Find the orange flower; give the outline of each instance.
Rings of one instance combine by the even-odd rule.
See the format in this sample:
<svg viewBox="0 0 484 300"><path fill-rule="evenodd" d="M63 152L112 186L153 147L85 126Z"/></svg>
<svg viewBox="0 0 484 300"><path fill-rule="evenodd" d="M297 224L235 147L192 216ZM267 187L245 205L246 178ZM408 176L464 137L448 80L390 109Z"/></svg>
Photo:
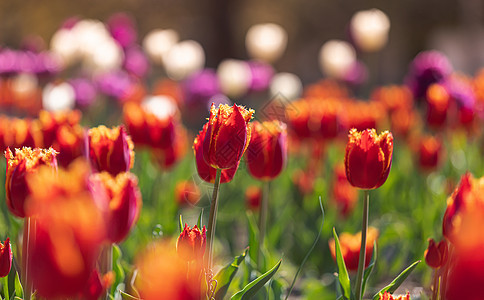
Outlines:
<svg viewBox="0 0 484 300"><path fill-rule="evenodd" d="M134 146L131 139L123 126L114 127L109 129L103 125L95 128L91 128L88 132L89 148L89 155L93 168L98 171L106 171L114 175L116 175L121 172L126 172L130 170L134 162Z"/></svg>
<svg viewBox="0 0 484 300"><path fill-rule="evenodd" d="M6 238L5 242L3 243L0 242L0 277L4 277L8 275L11 269L12 263L13 254L12 252L9 238Z"/></svg>
<svg viewBox="0 0 484 300"><path fill-rule="evenodd" d="M66 167L77 158L83 156L85 151L85 130L82 126L78 125L61 125L58 129L56 133L56 139L54 142L53 148L57 150L59 153L57 157L60 166Z"/></svg>
<svg viewBox="0 0 484 300"><path fill-rule="evenodd" d="M352 235L348 233L342 233L339 238L341 248L341 252L347 269L350 271L355 271L358 269L359 255L361 244L361 232L357 233L359 234ZM373 254L373 246L378 237L379 233L377 229L373 227L369 227L366 240L366 248L365 265L365 269L370 264L371 258ZM336 259L335 244L334 239L330 239L329 244L330 249L333 259Z"/></svg>
<svg viewBox="0 0 484 300"><path fill-rule="evenodd" d="M332 193L333 199L338 207L340 212L343 217L347 217L353 210L357 202L358 198L357 189L352 186L348 181L346 177L344 164L340 162L334 169L334 177L332 189Z"/></svg>
<svg viewBox="0 0 484 300"><path fill-rule="evenodd" d="M27 174L36 172L40 165L47 165L54 169L57 168L56 156L57 152L51 148L47 150L38 148L33 149L26 147L19 149L15 149L15 155L13 155L9 148L5 151L5 155L7 162L6 177L5 186L7 207L8 207L11 213L18 217L22 218L26 216L25 207L25 203L26 199L31 192L27 186L26 177Z"/></svg>
<svg viewBox="0 0 484 300"><path fill-rule="evenodd" d="M387 292L384 292L382 295L380 292L379 299L380 300L410 300L410 296L408 292L407 293L406 295L393 296L393 295Z"/></svg>
<svg viewBox="0 0 484 300"><path fill-rule="evenodd" d="M241 158L248 146L251 136L251 131L248 124L251 119L254 112L252 109L247 110L234 104L232 107L224 104L219 105L218 110L213 103L210 110L210 116L207 124L205 137L202 143L203 158L208 165L214 168L221 169L229 169L234 167L239 164Z"/></svg>
<svg viewBox="0 0 484 300"><path fill-rule="evenodd" d="M392 113L400 109L407 109L412 107L414 101L412 92L410 90L407 86L390 85L388 86L383 86L375 89L371 94L370 98L383 104L387 111Z"/></svg>
<svg viewBox="0 0 484 300"><path fill-rule="evenodd" d="M260 187L256 186L249 186L246 190L245 194L246 204L246 205L248 209L253 211L261 209L260 208L262 195L262 191Z"/></svg>
<svg viewBox="0 0 484 300"><path fill-rule="evenodd" d="M198 187L194 182L190 181L181 181L176 184L175 189L175 197L177 202L179 206L184 206L188 204L191 205L196 205L200 199L201 197L200 189Z"/></svg>
<svg viewBox="0 0 484 300"><path fill-rule="evenodd" d="M206 244L206 230L204 225L201 232L196 224L192 229L185 223L185 228L181 233L177 240L177 244L176 246L178 255L184 260L189 261L196 260L200 260L203 256L205 252Z"/></svg>
<svg viewBox="0 0 484 300"><path fill-rule="evenodd" d="M195 157L197 172L201 179L207 182L211 183L215 183L216 173L216 168L212 167L208 164L206 162L203 157L203 153L202 146L207 132L208 124L207 122L194 140L193 148ZM240 160L234 167L227 169L222 169L221 176L221 183L230 182L233 178L237 170L239 165Z"/></svg>
<svg viewBox="0 0 484 300"><path fill-rule="evenodd" d="M105 240L105 221L104 214L98 205L105 201L99 191L91 187L88 180L90 169L86 162L79 160L72 163L67 170L60 168L56 174L52 174L52 170L45 166L40 167L38 171L27 178L28 185L32 192L26 204L26 213L31 216L32 228L28 244L29 262L27 266L34 288L40 297L49 299L68 298L74 297L84 290L94 269L101 246Z"/></svg>
<svg viewBox="0 0 484 300"><path fill-rule="evenodd" d="M109 240L113 243L119 243L126 238L132 228L138 219L142 204L141 194L138 185L138 179L134 174L126 172L120 173L115 177L106 172L93 174L90 179L100 183L106 188L108 202L107 205L107 233Z"/></svg>
<svg viewBox="0 0 484 300"><path fill-rule="evenodd" d="M54 146L55 142L58 137L57 133L60 127L67 126L71 127L79 125L82 116L81 112L77 110L69 111L60 111L52 112L41 110L39 114L38 118L43 136L43 146L46 147Z"/></svg>
<svg viewBox="0 0 484 300"><path fill-rule="evenodd" d="M447 119L447 116L450 105L450 97L445 88L445 87L440 84L435 83L429 86L427 90L426 96L427 100L427 122L430 127L435 128L441 128L445 123Z"/></svg>
<svg viewBox="0 0 484 300"><path fill-rule="evenodd" d="M136 287L142 299L147 300L169 299L174 300L199 300L203 294L200 288L201 282L201 277L197 276L194 278L187 275L187 262L179 258L172 245L162 241L148 247L136 260L136 266L138 270L138 276L136 280Z"/></svg>
<svg viewBox="0 0 484 300"><path fill-rule="evenodd" d="M420 140L418 156L419 156L419 164L421 169L428 171L435 169L438 165L442 154L442 144L440 140L435 137L431 136L423 136Z"/></svg>
<svg viewBox="0 0 484 300"><path fill-rule="evenodd" d="M431 267L435 269L437 269L441 267L446 263L448 250L447 249L447 242L444 240L440 241L437 245L433 239L429 239L429 245L427 249L425 251L424 255L426 263Z"/></svg>
<svg viewBox="0 0 484 300"><path fill-rule="evenodd" d="M247 163L249 174L258 179L265 180L271 180L278 176L286 164L287 158L287 136L286 125L279 121L276 120L260 123L256 121L252 123L250 144L247 149Z"/></svg>
<svg viewBox="0 0 484 300"><path fill-rule="evenodd" d="M346 149L345 161L346 175L349 182L354 186L363 189L375 189L381 186L386 180L390 171L393 151L393 137L391 133L386 131L377 136L375 129L369 129L359 132L355 129L351 129L349 133L349 140Z"/></svg>

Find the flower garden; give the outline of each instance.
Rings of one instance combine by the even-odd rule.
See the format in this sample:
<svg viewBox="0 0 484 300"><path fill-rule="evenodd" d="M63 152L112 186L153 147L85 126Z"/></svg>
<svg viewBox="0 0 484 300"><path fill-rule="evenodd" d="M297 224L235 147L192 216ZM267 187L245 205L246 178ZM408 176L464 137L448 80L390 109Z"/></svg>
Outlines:
<svg viewBox="0 0 484 300"><path fill-rule="evenodd" d="M0 47L0 149L4 155L0 167L5 189L1 194L0 241L0 299L238 299L483 299L478 286L484 282L484 192L483 169L484 70L470 75L455 69L444 54L436 50L421 51L410 63L405 78L388 85L373 84L372 71L358 58L365 53L377 53L388 43L389 19L382 11L375 9L356 13L350 23L351 41L331 40L322 45L318 59L324 76L304 85L296 74L277 72L272 64L284 54L288 35L279 24L255 24L246 34L247 60L226 59L215 69L205 68L204 48L194 40L179 40L176 31L156 29L145 36L138 36L135 22L128 14L118 13L103 21L71 17L58 28L47 46L29 39L20 48Z"/></svg>

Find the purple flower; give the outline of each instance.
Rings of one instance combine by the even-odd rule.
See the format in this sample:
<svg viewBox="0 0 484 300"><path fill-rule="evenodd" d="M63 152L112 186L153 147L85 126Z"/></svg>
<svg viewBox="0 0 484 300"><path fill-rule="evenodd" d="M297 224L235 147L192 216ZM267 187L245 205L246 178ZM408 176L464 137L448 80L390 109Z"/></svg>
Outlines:
<svg viewBox="0 0 484 300"><path fill-rule="evenodd" d="M131 46L125 50L125 56L123 64L123 68L131 74L138 77L144 77L147 73L149 69L149 64L148 60L146 56L140 47L136 46Z"/></svg>
<svg viewBox="0 0 484 300"><path fill-rule="evenodd" d="M476 104L476 97L474 93L473 89L470 83L464 80L458 78L451 77L444 83L444 87L445 87L451 99L453 99L457 104L459 108L469 109L473 110Z"/></svg>
<svg viewBox="0 0 484 300"><path fill-rule="evenodd" d="M74 90L76 103L80 106L87 106L93 103L97 95L96 87L91 81L85 78L76 78L69 81L70 84Z"/></svg>
<svg viewBox="0 0 484 300"><path fill-rule="evenodd" d="M267 90L270 84L272 78L274 74L274 70L270 64L260 61L249 61L248 64L251 74L251 81L249 87L250 91L262 91Z"/></svg>
<svg viewBox="0 0 484 300"><path fill-rule="evenodd" d="M116 71L109 72L99 75L96 79L97 87L101 93L119 100L123 98L128 92L134 83L130 75L123 71L118 70Z"/></svg>
<svg viewBox="0 0 484 300"><path fill-rule="evenodd" d="M413 92L415 98L419 99L425 96L426 90L432 84L442 82L452 73L452 67L447 57L438 51L433 50L431 51L425 51L418 54L414 59L411 64L406 78L407 84Z"/></svg>
<svg viewBox="0 0 484 300"><path fill-rule="evenodd" d="M107 26L112 37L118 42L121 47L125 48L135 43L137 38L137 33L135 27L134 21L133 21L132 17L125 13L118 13L111 16L107 23Z"/></svg>
<svg viewBox="0 0 484 300"><path fill-rule="evenodd" d="M367 81L368 77L368 71L366 65L362 62L357 60L354 63L344 76L344 81L348 83L350 85L356 87L360 86L362 84Z"/></svg>
<svg viewBox="0 0 484 300"><path fill-rule="evenodd" d="M191 75L190 77L186 79L183 86L185 91L186 96L185 98L188 105L193 104L202 104L204 107L210 100L210 98L220 93L220 87L217 76L214 70L210 69L205 69Z"/></svg>

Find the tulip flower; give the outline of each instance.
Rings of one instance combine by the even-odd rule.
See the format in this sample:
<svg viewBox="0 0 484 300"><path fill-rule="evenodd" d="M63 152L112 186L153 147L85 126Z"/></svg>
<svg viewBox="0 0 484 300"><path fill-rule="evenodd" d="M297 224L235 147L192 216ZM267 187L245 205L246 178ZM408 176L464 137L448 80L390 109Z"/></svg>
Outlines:
<svg viewBox="0 0 484 300"><path fill-rule="evenodd" d="M61 111L51 112L43 110L39 112L38 118L43 137L43 146L46 147L54 146L55 142L58 138L57 133L60 127L65 126L73 127L72 126L80 125L79 124L82 117L82 113L78 110L68 111Z"/></svg>
<svg viewBox="0 0 484 300"><path fill-rule="evenodd" d="M90 169L87 163L82 160L77 160L71 164L67 170L60 168L55 176L49 167L42 165L36 173L28 176L27 181L31 194L26 205L26 212L30 216L33 224L29 237L24 243L28 243L28 262L25 261L28 275L39 297L50 299L73 298L83 291L89 281L101 248L105 240L106 225L104 213L98 204L103 203L105 194L96 189L92 189L88 180Z"/></svg>
<svg viewBox="0 0 484 300"><path fill-rule="evenodd" d="M187 263L179 257L172 245L162 241L150 246L136 258L136 265L138 272L138 276L136 282L136 287L142 299L147 300L171 299L182 300L199 300L203 294L200 288L201 284L199 274L187 276Z"/></svg>
<svg viewBox="0 0 484 300"><path fill-rule="evenodd" d="M202 144L204 140L207 133L208 124L207 122L194 140L193 148L195 157L197 172L201 179L205 181L210 183L214 183L216 178L216 168L212 167L204 160L203 155ZM238 168L239 164L237 163L234 167L227 169L223 169L221 172L221 183L230 182L233 178Z"/></svg>
<svg viewBox="0 0 484 300"><path fill-rule="evenodd" d="M442 126L446 123L448 112L450 105L450 97L444 86L440 84L431 84L427 90L426 96L427 102L427 122L430 127L438 129L443 127Z"/></svg>
<svg viewBox="0 0 484 300"><path fill-rule="evenodd" d="M58 128L56 135L56 139L54 142L53 148L59 152L57 158L59 165L65 168L72 162L77 158L85 155L85 130L82 126L78 125L71 126L69 125L63 125Z"/></svg>
<svg viewBox="0 0 484 300"><path fill-rule="evenodd" d="M426 136L428 137L423 137L420 141L418 156L419 156L418 161L421 169L426 170L431 170L435 169L438 165L440 161L442 153L442 144L439 139L431 136Z"/></svg>
<svg viewBox="0 0 484 300"><path fill-rule="evenodd" d="M334 169L334 178L332 188L332 193L333 199L339 209L340 213L343 217L347 217L353 210L357 202L358 198L357 189L351 185L348 181L346 177L344 164L340 163Z"/></svg>
<svg viewBox="0 0 484 300"><path fill-rule="evenodd" d="M10 243L10 239L6 238L5 242L3 243L0 242L0 277L4 277L8 275L11 269L13 255Z"/></svg>
<svg viewBox="0 0 484 300"><path fill-rule="evenodd" d="M151 153L154 160L162 170L168 170L174 166L186 153L187 147L187 134L186 130L182 124L178 124L175 128L175 138L172 144L165 148L159 147L151 148Z"/></svg>
<svg viewBox="0 0 484 300"><path fill-rule="evenodd" d="M181 259L188 261L197 260L201 260L205 252L206 244L206 230L204 225L201 231L196 224L192 229L185 223L185 227L178 238L176 248L177 248L177 252Z"/></svg>
<svg viewBox="0 0 484 300"><path fill-rule="evenodd" d="M391 294L385 291L382 295L380 292L379 296L379 300L410 300L410 296L408 292L407 293L406 295L402 295L394 296Z"/></svg>
<svg viewBox="0 0 484 300"><path fill-rule="evenodd" d="M92 180L102 183L107 193L107 198L109 202L107 206L107 233L109 240L113 243L119 243L125 239L138 219L142 204L141 195L138 185L137 177L131 173L120 173L115 177L105 171L91 176Z"/></svg>
<svg viewBox="0 0 484 300"><path fill-rule="evenodd" d="M429 239L429 245L424 254L426 264L435 269L437 269L441 267L446 263L448 252L447 248L447 244L445 240L440 241L437 245L433 239Z"/></svg>
<svg viewBox="0 0 484 300"><path fill-rule="evenodd" d="M251 131L248 124L251 119L254 112L252 109L247 110L234 104L232 107L220 104L218 109L212 104L205 137L202 143L203 154L203 158L208 165L214 168L221 169L229 169L235 167L239 162L249 143L251 135Z"/></svg>
<svg viewBox="0 0 484 300"><path fill-rule="evenodd" d="M354 235L347 233L342 233L339 238L341 249L342 254L346 267L350 271L356 271L358 267L360 248L361 232L357 233L359 234ZM368 233L366 237L366 246L365 269L369 265L371 258L373 254L373 248L374 242L378 239L379 231L375 228L371 227L368 229ZM334 239L330 239L329 244L331 254L334 260L336 260L335 243Z"/></svg>
<svg viewBox="0 0 484 300"><path fill-rule="evenodd" d="M256 121L252 123L251 134L251 139L247 151L247 163L249 174L258 179L265 180L271 180L278 176L285 166L287 159L287 138L286 125L279 121L275 120L261 123Z"/></svg>
<svg viewBox="0 0 484 300"><path fill-rule="evenodd" d="M33 149L26 147L19 149L15 149L15 155L13 155L9 148L5 151L5 155L7 162L6 177L5 186L7 206L12 214L18 217L22 218L26 216L25 206L25 202L31 191L30 190L27 185L26 178L27 174L36 172L41 165L47 165L54 169L57 168L56 156L57 152L51 148L47 149L43 149L37 148Z"/></svg>
<svg viewBox="0 0 484 300"><path fill-rule="evenodd" d="M461 216L462 212L470 205L468 203L474 202L475 197L473 197L473 188L475 179L470 173L466 173L466 174L462 176L460 182L458 186L453 193L447 200L447 207L443 217L442 228L443 235L451 241L455 239L460 229L462 217Z"/></svg>
<svg viewBox="0 0 484 300"><path fill-rule="evenodd" d="M201 193L199 188L194 182L190 181L181 181L176 184L175 189L175 199L179 206L192 205L196 205L201 197Z"/></svg>
<svg viewBox="0 0 484 300"><path fill-rule="evenodd" d="M129 171L133 165L134 159L133 143L130 137L126 132L124 126L115 127L110 129L102 125L96 128L92 128L88 131L89 151L89 155L93 168L98 171L106 171L116 176L119 173Z"/></svg>
<svg viewBox="0 0 484 300"><path fill-rule="evenodd" d="M385 182L389 174L392 160L393 148L393 137L391 133L386 131L377 136L375 129L369 129L359 132L355 129L349 131L349 141L346 147L345 164L347 178L350 183L357 188L369 190L378 188Z"/></svg>
<svg viewBox="0 0 484 300"><path fill-rule="evenodd" d="M245 193L246 205L248 209L253 211L258 210L260 209L262 198L262 190L260 187L256 186L251 186L247 188Z"/></svg>

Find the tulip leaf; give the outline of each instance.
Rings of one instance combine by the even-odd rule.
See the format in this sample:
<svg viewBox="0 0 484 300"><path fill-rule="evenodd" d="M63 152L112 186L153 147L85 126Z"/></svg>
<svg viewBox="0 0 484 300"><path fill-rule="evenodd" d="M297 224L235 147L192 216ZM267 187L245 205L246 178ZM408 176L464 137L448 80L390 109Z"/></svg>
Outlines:
<svg viewBox="0 0 484 300"><path fill-rule="evenodd" d="M240 291L235 294L230 298L233 300L241 300L252 299L253 296L264 286L266 282L270 280L277 271L281 264L282 260L278 260L280 261L271 269L254 280L247 285Z"/></svg>
<svg viewBox="0 0 484 300"><path fill-rule="evenodd" d="M113 270L113 271L115 275L115 279L111 287L111 295L114 295L118 286L118 285L123 283L125 278L125 273L123 268L121 264L121 260L122 254L121 250L119 246L115 244L113 244L112 248Z"/></svg>
<svg viewBox="0 0 484 300"><path fill-rule="evenodd" d="M15 291L14 295L23 299L24 297L23 289L19 276L18 272L16 272L15 279L14 283Z"/></svg>
<svg viewBox="0 0 484 300"><path fill-rule="evenodd" d="M337 264L338 272L338 280L340 284L341 289L343 298L346 299L354 299L354 295L353 297L351 290L350 280L341 251L338 235L337 234L335 228L333 228L333 232L335 243L336 260Z"/></svg>
<svg viewBox="0 0 484 300"><path fill-rule="evenodd" d="M249 257L252 259L250 260L256 264L254 265L258 265L258 259L259 259L258 255L259 251L258 252L259 242L258 243L259 235L259 231L258 226L253 213L249 211L247 213L247 217L249 228Z"/></svg>
<svg viewBox="0 0 484 300"><path fill-rule="evenodd" d="M179 217L179 223L180 233L183 232L184 228L182 216L181 214Z"/></svg>
<svg viewBox="0 0 484 300"><path fill-rule="evenodd" d="M120 291L121 297L124 300L139 300L140 298L135 297L129 294L122 291Z"/></svg>
<svg viewBox="0 0 484 300"><path fill-rule="evenodd" d="M215 299L222 299L224 298L231 283L237 272L240 265L245 259L248 252L248 248L246 248L244 252L233 260L233 262L223 268L215 275L214 279L217 283L215 291Z"/></svg>
<svg viewBox="0 0 484 300"><path fill-rule="evenodd" d="M6 277L1 278L2 287L4 298L5 299L9 299L9 291L8 276L4 276Z"/></svg>
<svg viewBox="0 0 484 300"><path fill-rule="evenodd" d="M377 259L377 247L376 242L375 240L373 247L373 254L370 262L367 268L365 269L363 277L363 280L361 292L361 299L363 299L363 297L368 279L373 269Z"/></svg>
<svg viewBox="0 0 484 300"><path fill-rule="evenodd" d="M198 217L197 227L200 229L202 229L203 217L203 207L200 212L199 219Z"/></svg>
<svg viewBox="0 0 484 300"><path fill-rule="evenodd" d="M388 285L383 288L373 296L373 300L378 300L379 298L380 293L382 294L385 292L392 294L404 281L416 267L421 261L419 260L412 264L403 271Z"/></svg>

